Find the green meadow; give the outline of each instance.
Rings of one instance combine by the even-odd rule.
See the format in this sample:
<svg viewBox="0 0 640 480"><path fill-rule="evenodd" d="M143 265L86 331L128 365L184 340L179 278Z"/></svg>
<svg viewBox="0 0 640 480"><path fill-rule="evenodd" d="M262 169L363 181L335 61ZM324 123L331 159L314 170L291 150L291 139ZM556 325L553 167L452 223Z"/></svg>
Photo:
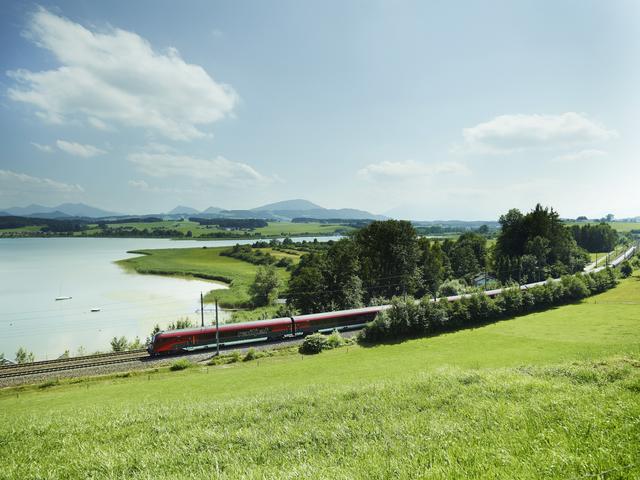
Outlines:
<svg viewBox="0 0 640 480"><path fill-rule="evenodd" d="M219 281L228 285L229 289L211 291L205 296L205 301L211 301L218 297L221 306L230 308L247 306L250 300L248 292L248 288L254 279L258 266L235 258L219 255L230 247L221 247L205 248L189 248L141 250L137 251L141 256L116 262L123 267L142 274L148 274L190 276ZM297 259L295 255L276 251L269 249L261 249L265 254L269 253L277 258L286 257ZM278 273L284 284L291 274L283 268L277 268Z"/></svg>
<svg viewBox="0 0 640 480"><path fill-rule="evenodd" d="M147 230L144 236L151 237L160 236L164 238L167 235L157 233L156 230L173 230L177 231L186 238L187 233L191 231L191 239L217 239L211 235L220 234L222 239L249 239L270 238L288 236L331 236L347 233L355 229L351 226L336 224L329 224L318 222L303 223L283 222L268 222L268 226L249 230L234 230L228 231L213 225L206 226L187 220L166 220L157 222L136 222L109 224L109 228L133 231L132 237L141 236L141 232ZM45 234L43 230L44 225L31 225L19 228L0 230L0 236L15 236L21 234L30 235ZM101 236L102 232L97 224L88 224L86 230L73 233L69 236ZM116 236L128 236L125 234L120 234Z"/></svg>
<svg viewBox="0 0 640 480"><path fill-rule="evenodd" d="M3 478L381 478L638 478L640 470L640 277L623 280L617 288L582 302L458 332L367 348L350 346L307 357L294 353L216 367L197 366L178 372L163 370L119 378L93 379L48 386L0 390L0 453Z"/></svg>

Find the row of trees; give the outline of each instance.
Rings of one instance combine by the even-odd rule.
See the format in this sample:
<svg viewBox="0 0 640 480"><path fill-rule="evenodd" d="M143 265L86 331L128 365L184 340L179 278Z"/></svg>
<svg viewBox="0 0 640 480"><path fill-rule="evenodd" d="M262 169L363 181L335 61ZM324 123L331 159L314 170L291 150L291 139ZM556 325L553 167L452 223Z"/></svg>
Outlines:
<svg viewBox="0 0 640 480"><path fill-rule="evenodd" d="M591 224L583 225L571 225L571 232L578 245L588 251L593 253L600 252L608 252L614 249L619 240L618 232L609 225L604 223L595 225Z"/></svg>
<svg viewBox="0 0 640 480"><path fill-rule="evenodd" d="M492 274L504 285L510 282L525 283L581 272L589 260L588 253L577 243L573 230L564 225L555 211L538 204L531 212L525 214L514 208L498 219L502 227L492 251L487 248L486 236L476 232L465 232L455 240L447 239L443 241L420 238L412 225L405 221L374 221L346 238L332 244L325 251L309 252L293 270L286 295L291 306L303 313L335 309L353 308L376 301L376 297L390 298L397 295L438 296L442 294L459 293L460 288L472 287ZM579 231L585 234L581 238L608 242L605 247L618 240L606 228L583 226Z"/></svg>
<svg viewBox="0 0 640 480"><path fill-rule="evenodd" d="M467 233L460 236L456 241L448 240L440 242L418 237L417 232L409 222L390 220L381 222L374 222L356 232L350 237L334 243L324 252L313 252L302 257L292 273L287 294L288 302L303 313L333 309L354 308L370 302L377 297L390 298L395 295L426 295L435 296L444 281L452 277L460 277L470 281L486 268L486 238L475 233Z"/></svg>
<svg viewBox="0 0 640 480"><path fill-rule="evenodd" d="M455 330L477 325L520 314L543 309L556 305L579 300L593 294L602 292L616 285L616 275L612 269L607 269L597 273L572 275L563 277L560 281L549 281L544 284L525 290L516 287L504 290L502 294L493 299L481 293L473 294L458 301L448 302L445 298L435 303L426 298L417 303L413 298L396 297L392 301L392 308L377 315L376 319L365 327L360 336L360 340L366 343L383 341L412 336L417 336Z"/></svg>

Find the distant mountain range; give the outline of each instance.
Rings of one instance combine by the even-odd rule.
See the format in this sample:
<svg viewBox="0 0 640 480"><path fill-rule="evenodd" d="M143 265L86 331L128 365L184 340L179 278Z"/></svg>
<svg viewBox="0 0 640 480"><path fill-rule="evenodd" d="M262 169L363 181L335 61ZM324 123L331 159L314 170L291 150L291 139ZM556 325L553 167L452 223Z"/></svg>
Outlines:
<svg viewBox="0 0 640 480"><path fill-rule="evenodd" d="M212 206L202 211L188 206L180 205L168 212L161 214L131 215L108 211L79 203L75 204L67 203L52 207L34 204L24 207L13 207L0 210L0 215L8 215L41 218L66 218L73 217L96 218L157 216L174 219L175 218L200 216L205 217L239 218L243 219L250 218L285 221L301 217L316 219L385 219L386 217L355 209L327 209L303 199L293 199L269 204L247 210L227 210Z"/></svg>
<svg viewBox="0 0 640 480"><path fill-rule="evenodd" d="M43 218L87 217L92 218L109 217L121 215L121 214L93 207L80 203L65 203L54 207L48 207L36 204L32 204L26 207L13 207L1 210L0 214L5 213L9 215L17 216Z"/></svg>

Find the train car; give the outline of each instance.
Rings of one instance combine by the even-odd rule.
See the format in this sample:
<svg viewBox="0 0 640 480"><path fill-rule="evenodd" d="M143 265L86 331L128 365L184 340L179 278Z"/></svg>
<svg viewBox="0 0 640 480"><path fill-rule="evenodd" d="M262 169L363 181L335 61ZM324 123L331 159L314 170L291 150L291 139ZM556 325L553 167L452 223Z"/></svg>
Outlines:
<svg viewBox="0 0 640 480"><path fill-rule="evenodd" d="M315 314L293 316L294 330L294 335L304 335L316 332L330 332L334 330L343 330L363 327L367 323L372 321L379 312L389 307L387 306L378 306L355 309Z"/></svg>
<svg viewBox="0 0 640 480"><path fill-rule="evenodd" d="M223 325L219 326L219 340L221 346L268 340L281 339L293 334L293 322L291 318L277 318L272 320L257 321ZM168 354L210 346L216 344L216 327L201 327L161 332L155 335L148 347L148 352L152 355Z"/></svg>

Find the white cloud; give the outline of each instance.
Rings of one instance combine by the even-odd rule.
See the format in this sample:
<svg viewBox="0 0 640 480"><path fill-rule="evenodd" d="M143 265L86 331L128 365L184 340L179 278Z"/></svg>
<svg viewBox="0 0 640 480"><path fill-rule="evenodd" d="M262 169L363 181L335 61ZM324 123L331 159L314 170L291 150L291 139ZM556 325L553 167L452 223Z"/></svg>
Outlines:
<svg viewBox="0 0 640 480"><path fill-rule="evenodd" d="M61 65L58 69L35 72L18 69L7 74L18 83L7 91L12 100L30 104L38 108L37 116L50 123L61 123L78 118L99 129L104 129L113 123L131 127L141 127L175 140L185 140L206 135L201 128L230 115L239 98L232 87L216 82L201 66L186 63L173 47L162 53L156 52L147 41L133 32L112 28L97 32L40 8L32 15L26 35L37 45L51 52Z"/></svg>
<svg viewBox="0 0 640 480"><path fill-rule="evenodd" d="M107 124L101 120L95 117L90 117L86 120L90 125L97 129L105 131L109 131L113 129Z"/></svg>
<svg viewBox="0 0 640 480"><path fill-rule="evenodd" d="M241 187L253 185L266 185L280 180L275 176L270 177L263 175L247 164L231 161L221 156L209 159L198 158L186 155L182 155L168 151L152 151L129 154L128 159L137 166L138 170L153 177L185 177L195 180L200 183L218 186L224 186Z"/></svg>
<svg viewBox="0 0 640 480"><path fill-rule="evenodd" d="M464 145L458 149L464 152L479 153L507 153L529 149L562 147L588 144L600 141L604 141L619 136L615 130L611 130L579 113L569 112L559 115L530 115L520 114L499 116L487 122L479 124L473 127L463 129Z"/></svg>
<svg viewBox="0 0 640 480"><path fill-rule="evenodd" d="M86 144L81 144L74 142L70 142L62 140L57 140L56 145L59 149L71 155L78 156L85 158L89 158L98 155L106 153L106 151L100 149L94 146Z"/></svg>
<svg viewBox="0 0 640 480"><path fill-rule="evenodd" d="M147 190L149 189L149 185L146 181L142 180L128 180L128 185L133 188L136 188L142 190Z"/></svg>
<svg viewBox="0 0 640 480"><path fill-rule="evenodd" d="M46 153L52 153L53 151L53 147L49 145L42 145L35 142L30 142L31 144L39 150Z"/></svg>
<svg viewBox="0 0 640 480"><path fill-rule="evenodd" d="M370 164L359 170L357 174L359 177L372 180L389 180L393 179L400 180L429 177L441 174L466 174L470 173L467 167L457 162L446 162L430 164L407 159L406 161L384 161L377 163Z"/></svg>
<svg viewBox="0 0 640 480"><path fill-rule="evenodd" d="M31 194L36 193L79 193L84 192L84 188L76 184L69 184L42 177L35 177L28 175L7 170L0 170L0 194L10 196L19 193L27 193Z"/></svg>
<svg viewBox="0 0 640 480"><path fill-rule="evenodd" d="M569 153L557 156L554 159L554 161L563 162L570 162L585 161L600 158L606 157L608 154L604 151L593 149L587 149L576 152Z"/></svg>

